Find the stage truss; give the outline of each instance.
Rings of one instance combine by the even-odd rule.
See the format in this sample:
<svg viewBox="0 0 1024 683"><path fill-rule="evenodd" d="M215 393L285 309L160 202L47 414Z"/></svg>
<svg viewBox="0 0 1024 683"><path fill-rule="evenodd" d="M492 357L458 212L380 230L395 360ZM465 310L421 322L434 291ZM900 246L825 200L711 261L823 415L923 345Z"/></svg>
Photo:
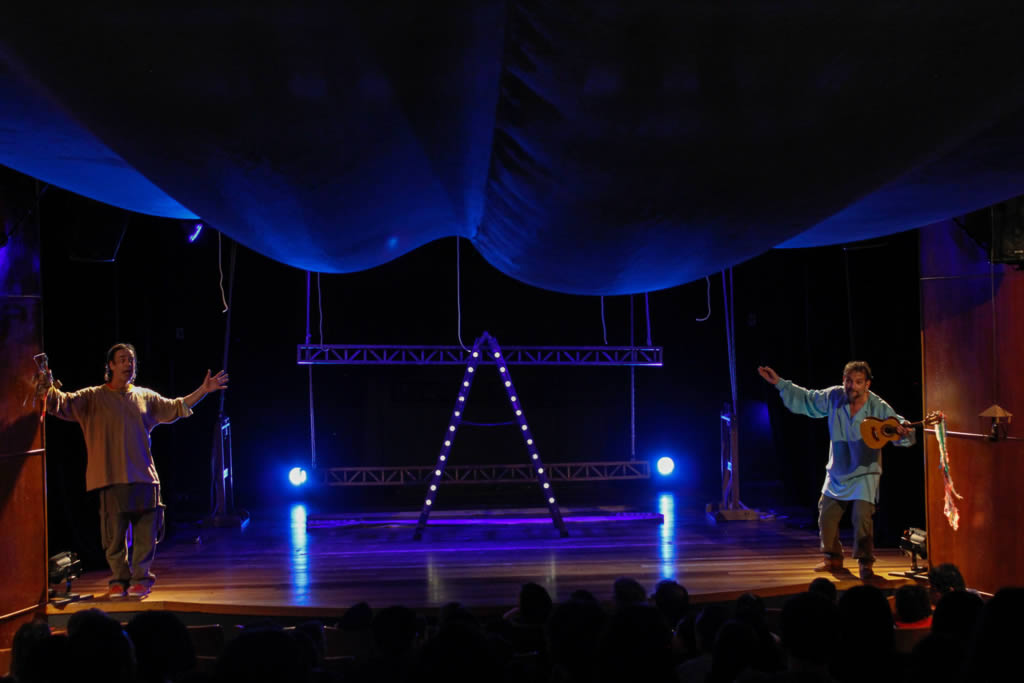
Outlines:
<svg viewBox="0 0 1024 683"><path fill-rule="evenodd" d="M302 344L298 347L298 365L466 365L471 359L471 350L457 346L365 345L326 345ZM662 367L663 347L605 346L513 346L501 349L507 365L558 366L601 366Z"/></svg>
<svg viewBox="0 0 1024 683"><path fill-rule="evenodd" d="M322 470L324 483L331 486L377 486L427 484L428 489L413 538L421 539L440 484L480 484L536 481L540 484L553 522L562 537L569 535L551 487L552 481L602 481L650 478L649 464L635 460L635 400L631 392L631 461L567 463L545 466L538 455L507 366L516 365L551 366L617 366L629 368L631 389L635 367L662 367L663 348L651 345L648 329L648 346L541 346L521 346L500 348L497 341L485 331L472 347L431 345L363 345L310 343L308 312L306 343L297 346L297 364L308 366L310 373L311 464L316 468L312 383L312 365L386 365L465 366L463 383L435 466L348 467ZM483 362L494 365L508 394L531 460L520 465L448 465L448 452L457 431L475 370ZM307 296L310 281L307 275Z"/></svg>
<svg viewBox="0 0 1024 683"><path fill-rule="evenodd" d="M383 467L341 467L322 470L323 482L329 486L388 486L421 485L429 482L436 468L431 466L387 466ZM601 481L649 479L651 475L649 462L644 461L607 461L599 462L559 463L547 465L550 481ZM479 484L521 482L536 482L536 475L532 466L528 464L505 464L501 465L450 465L444 470L442 480L445 484Z"/></svg>

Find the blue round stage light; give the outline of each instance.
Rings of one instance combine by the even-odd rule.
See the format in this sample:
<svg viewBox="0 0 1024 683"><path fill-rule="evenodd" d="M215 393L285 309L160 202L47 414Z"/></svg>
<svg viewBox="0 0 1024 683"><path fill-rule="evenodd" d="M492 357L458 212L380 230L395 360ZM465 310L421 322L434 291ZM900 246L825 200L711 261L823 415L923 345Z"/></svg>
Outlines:
<svg viewBox="0 0 1024 683"><path fill-rule="evenodd" d="M663 476L668 476L675 470L675 462L671 457L663 456L657 460L656 467L659 474Z"/></svg>
<svg viewBox="0 0 1024 683"><path fill-rule="evenodd" d="M299 486L307 481L307 473L302 467L294 467L289 471L288 478L290 483L294 486Z"/></svg>

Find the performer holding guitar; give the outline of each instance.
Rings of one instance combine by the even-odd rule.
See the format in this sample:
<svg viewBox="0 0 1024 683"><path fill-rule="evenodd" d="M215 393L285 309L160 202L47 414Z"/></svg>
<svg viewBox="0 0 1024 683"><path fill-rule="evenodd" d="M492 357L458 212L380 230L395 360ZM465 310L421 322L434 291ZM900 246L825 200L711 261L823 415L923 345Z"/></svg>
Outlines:
<svg viewBox="0 0 1024 683"><path fill-rule="evenodd" d="M758 367L760 376L778 389L784 404L791 412L817 418L827 418L831 440L826 475L819 502L819 525L823 560L813 570L821 572L843 570L843 552L838 533L839 522L846 509L852 505L852 520L854 528L853 557L858 560L860 578L865 581L873 581L873 520L882 470L880 446L892 439L897 446L912 446L916 437L913 426L896 413L888 404L870 390L872 375L869 365L862 361L850 361L843 370L843 384L820 390L808 390L782 378L770 367ZM875 431L880 438L866 444L861 434L861 425L867 419L885 420L883 429L870 425L864 431Z"/></svg>

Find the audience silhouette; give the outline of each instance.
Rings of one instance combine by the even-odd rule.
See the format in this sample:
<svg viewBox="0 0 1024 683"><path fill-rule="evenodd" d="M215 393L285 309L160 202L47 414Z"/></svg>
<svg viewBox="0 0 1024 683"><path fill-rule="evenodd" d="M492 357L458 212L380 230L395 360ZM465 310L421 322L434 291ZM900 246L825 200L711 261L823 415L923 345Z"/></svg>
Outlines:
<svg viewBox="0 0 1024 683"><path fill-rule="evenodd" d="M804 592L779 601L770 610L760 596L748 592L731 603L720 601L694 606L685 587L673 580L660 581L648 598L640 583L626 576L615 580L606 601L580 589L558 604L540 583L523 583L515 609L483 620L463 605L451 602L429 619L402 605L373 610L366 602L355 605L330 625L310 620L288 628L266 620L244 628L227 626L216 656L197 656L192 633L173 612L140 611L124 626L97 608L78 611L69 618L65 635L40 622L23 624L14 635L10 671L2 683L40 683L70 680L114 683L450 683L492 681L526 683L860 683L865 680L900 683L985 683L1016 678L1019 642L1023 639L1024 588L1007 587L987 601L968 589L955 565L940 565L932 570L932 591L917 583L897 588L892 605L875 585L855 585L837 596L835 583L819 577ZM895 632L914 635L896 648Z"/></svg>

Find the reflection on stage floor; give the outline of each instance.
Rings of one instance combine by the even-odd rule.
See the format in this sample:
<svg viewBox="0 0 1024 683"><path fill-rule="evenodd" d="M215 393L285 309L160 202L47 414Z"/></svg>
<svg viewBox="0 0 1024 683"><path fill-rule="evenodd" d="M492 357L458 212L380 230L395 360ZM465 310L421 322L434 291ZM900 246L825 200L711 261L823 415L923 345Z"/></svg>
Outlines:
<svg viewBox="0 0 1024 683"><path fill-rule="evenodd" d="M401 604L427 611L455 601L479 609L497 610L514 606L521 583L534 581L545 587L556 601L565 599L576 589L587 589L603 600L610 599L613 580L629 575L652 591L658 580L674 579L687 588L694 602L726 600L748 591L767 597L799 593L817 576L811 569L819 559L817 534L783 519L717 523L707 519L701 506L668 493L657 494L644 514L630 519L623 508L563 509L571 536L560 538L550 519L505 525L502 518L537 517L537 511L482 511L433 515L422 541L411 540L416 514L334 515L297 502L283 509L254 511L246 529L199 529L191 534L181 533L160 547L154 569L159 577L153 591L143 602L89 600L69 605L56 613L96 606L112 612L160 608L184 612L311 616L337 615L361 600L375 607ZM908 569L911 561L895 550L880 550L875 570L881 576ZM93 570L74 582L75 592L100 596L106 592L106 572ZM828 576L843 589L860 583L852 573ZM450 524L453 517L488 522ZM605 515L603 522L586 519L597 511ZM904 582L893 578L892 588Z"/></svg>

